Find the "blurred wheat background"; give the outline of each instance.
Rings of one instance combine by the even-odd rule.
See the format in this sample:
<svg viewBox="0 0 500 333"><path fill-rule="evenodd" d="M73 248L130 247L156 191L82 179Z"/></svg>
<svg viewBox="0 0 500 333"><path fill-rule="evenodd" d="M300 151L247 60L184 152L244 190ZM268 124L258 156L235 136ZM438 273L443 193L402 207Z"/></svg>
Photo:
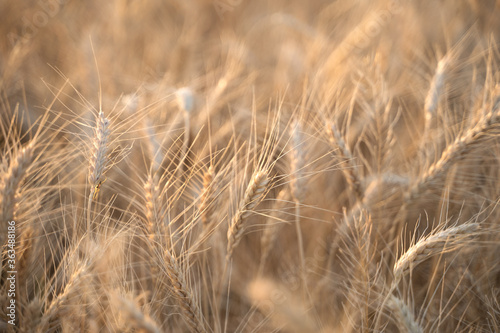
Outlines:
<svg viewBox="0 0 500 333"><path fill-rule="evenodd" d="M0 50L0 240L3 246L0 285L0 332L500 332L500 118L500 2L496 0L375 0L338 1L146 0L80 1L76 0L0 1ZM10 323L7 225L16 221L16 325Z"/></svg>

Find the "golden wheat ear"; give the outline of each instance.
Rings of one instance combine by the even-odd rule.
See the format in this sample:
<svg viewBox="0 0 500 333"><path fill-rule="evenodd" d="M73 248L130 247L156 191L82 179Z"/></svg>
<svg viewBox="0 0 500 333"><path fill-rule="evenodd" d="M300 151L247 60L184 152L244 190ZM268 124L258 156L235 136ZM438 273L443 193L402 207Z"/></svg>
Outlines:
<svg viewBox="0 0 500 333"><path fill-rule="evenodd" d="M470 240L478 236L478 234L480 227L479 223L466 223L461 225L448 228L433 234L420 240L412 246L398 259L393 268L394 282L396 285L405 276L410 273L414 267L435 255L442 254L466 245Z"/></svg>
<svg viewBox="0 0 500 333"><path fill-rule="evenodd" d="M29 167L34 157L34 146L35 148L34 140L27 145L18 149L14 155L6 168L6 172L0 176L0 202L2 202L2 208L1 215L2 221L10 221L14 219L16 211L15 212L16 204L16 196L19 186L23 180Z"/></svg>
<svg viewBox="0 0 500 333"><path fill-rule="evenodd" d="M446 78L446 75L452 63L452 56L450 52L439 61L434 75L431 82L425 101L424 109L425 115L425 124L424 135L428 135L432 122L435 120L439 102L440 98L443 94L443 90Z"/></svg>
<svg viewBox="0 0 500 333"><path fill-rule="evenodd" d="M230 226L227 233L227 239L228 241L226 255L226 263L231 260L234 250L239 243L242 237L246 227L245 223L247 218L251 215L252 211L258 204L262 200L269 182L269 177L266 171L261 170L254 173L246 189L245 193L235 214L232 219Z"/></svg>
<svg viewBox="0 0 500 333"><path fill-rule="evenodd" d="M208 332L205 319L199 307L199 303L185 277L183 270L178 261L169 250L163 252L164 265L162 265L163 273L166 274L170 283L173 294L181 310L182 317L189 327L191 332L202 333Z"/></svg>
<svg viewBox="0 0 500 333"><path fill-rule="evenodd" d="M89 167L89 183L91 187L91 192L90 196L93 198L99 191L104 180L103 176L106 171L108 160L108 151L110 131L109 127L110 123L102 111L100 111L96 120L96 123L94 131L94 136L92 144L91 155Z"/></svg>
<svg viewBox="0 0 500 333"><path fill-rule="evenodd" d="M205 234L210 228L212 220L213 210L214 208L212 207L214 198L215 187L213 183L215 172L213 166L210 166L203 175L203 187L201 191L198 210L199 210L202 224Z"/></svg>
<svg viewBox="0 0 500 333"><path fill-rule="evenodd" d="M387 304L393 315L395 319L397 325L402 332L423 333L424 330L415 317L412 310L408 306L404 301L397 297L392 294Z"/></svg>

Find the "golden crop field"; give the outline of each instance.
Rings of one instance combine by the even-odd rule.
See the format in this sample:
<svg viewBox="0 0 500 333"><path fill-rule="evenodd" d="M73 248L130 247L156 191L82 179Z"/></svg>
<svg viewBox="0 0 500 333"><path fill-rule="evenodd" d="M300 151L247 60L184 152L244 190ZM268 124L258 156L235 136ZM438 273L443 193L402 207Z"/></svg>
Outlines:
<svg viewBox="0 0 500 333"><path fill-rule="evenodd" d="M500 332L500 35L500 0L308 0L108 0L0 0L0 241L2 246L0 284L0 332L321 332Z"/></svg>

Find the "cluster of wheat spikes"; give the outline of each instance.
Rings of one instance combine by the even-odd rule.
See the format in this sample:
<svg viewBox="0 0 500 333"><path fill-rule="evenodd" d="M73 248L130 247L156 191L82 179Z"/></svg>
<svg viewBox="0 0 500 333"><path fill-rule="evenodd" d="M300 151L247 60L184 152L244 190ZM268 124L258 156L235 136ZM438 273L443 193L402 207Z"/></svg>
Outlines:
<svg viewBox="0 0 500 333"><path fill-rule="evenodd" d="M492 0L391 1L387 0L191 1L31 1L0 1L0 96L0 240L2 244L0 284L0 332L500 332L500 36L500 1ZM15 296L11 290L7 222L15 220ZM9 317L11 300L15 300L15 318Z"/></svg>

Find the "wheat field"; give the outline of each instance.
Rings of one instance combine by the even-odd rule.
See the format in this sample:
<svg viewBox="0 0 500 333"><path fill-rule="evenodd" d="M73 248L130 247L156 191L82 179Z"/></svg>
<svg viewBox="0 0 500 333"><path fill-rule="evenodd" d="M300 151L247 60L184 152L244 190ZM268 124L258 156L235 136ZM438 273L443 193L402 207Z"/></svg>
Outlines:
<svg viewBox="0 0 500 333"><path fill-rule="evenodd" d="M0 35L0 241L2 245L2 269L0 277L0 332L500 332L500 119L500 0L354 0L269 1L215 0L88 0L1 1Z"/></svg>

